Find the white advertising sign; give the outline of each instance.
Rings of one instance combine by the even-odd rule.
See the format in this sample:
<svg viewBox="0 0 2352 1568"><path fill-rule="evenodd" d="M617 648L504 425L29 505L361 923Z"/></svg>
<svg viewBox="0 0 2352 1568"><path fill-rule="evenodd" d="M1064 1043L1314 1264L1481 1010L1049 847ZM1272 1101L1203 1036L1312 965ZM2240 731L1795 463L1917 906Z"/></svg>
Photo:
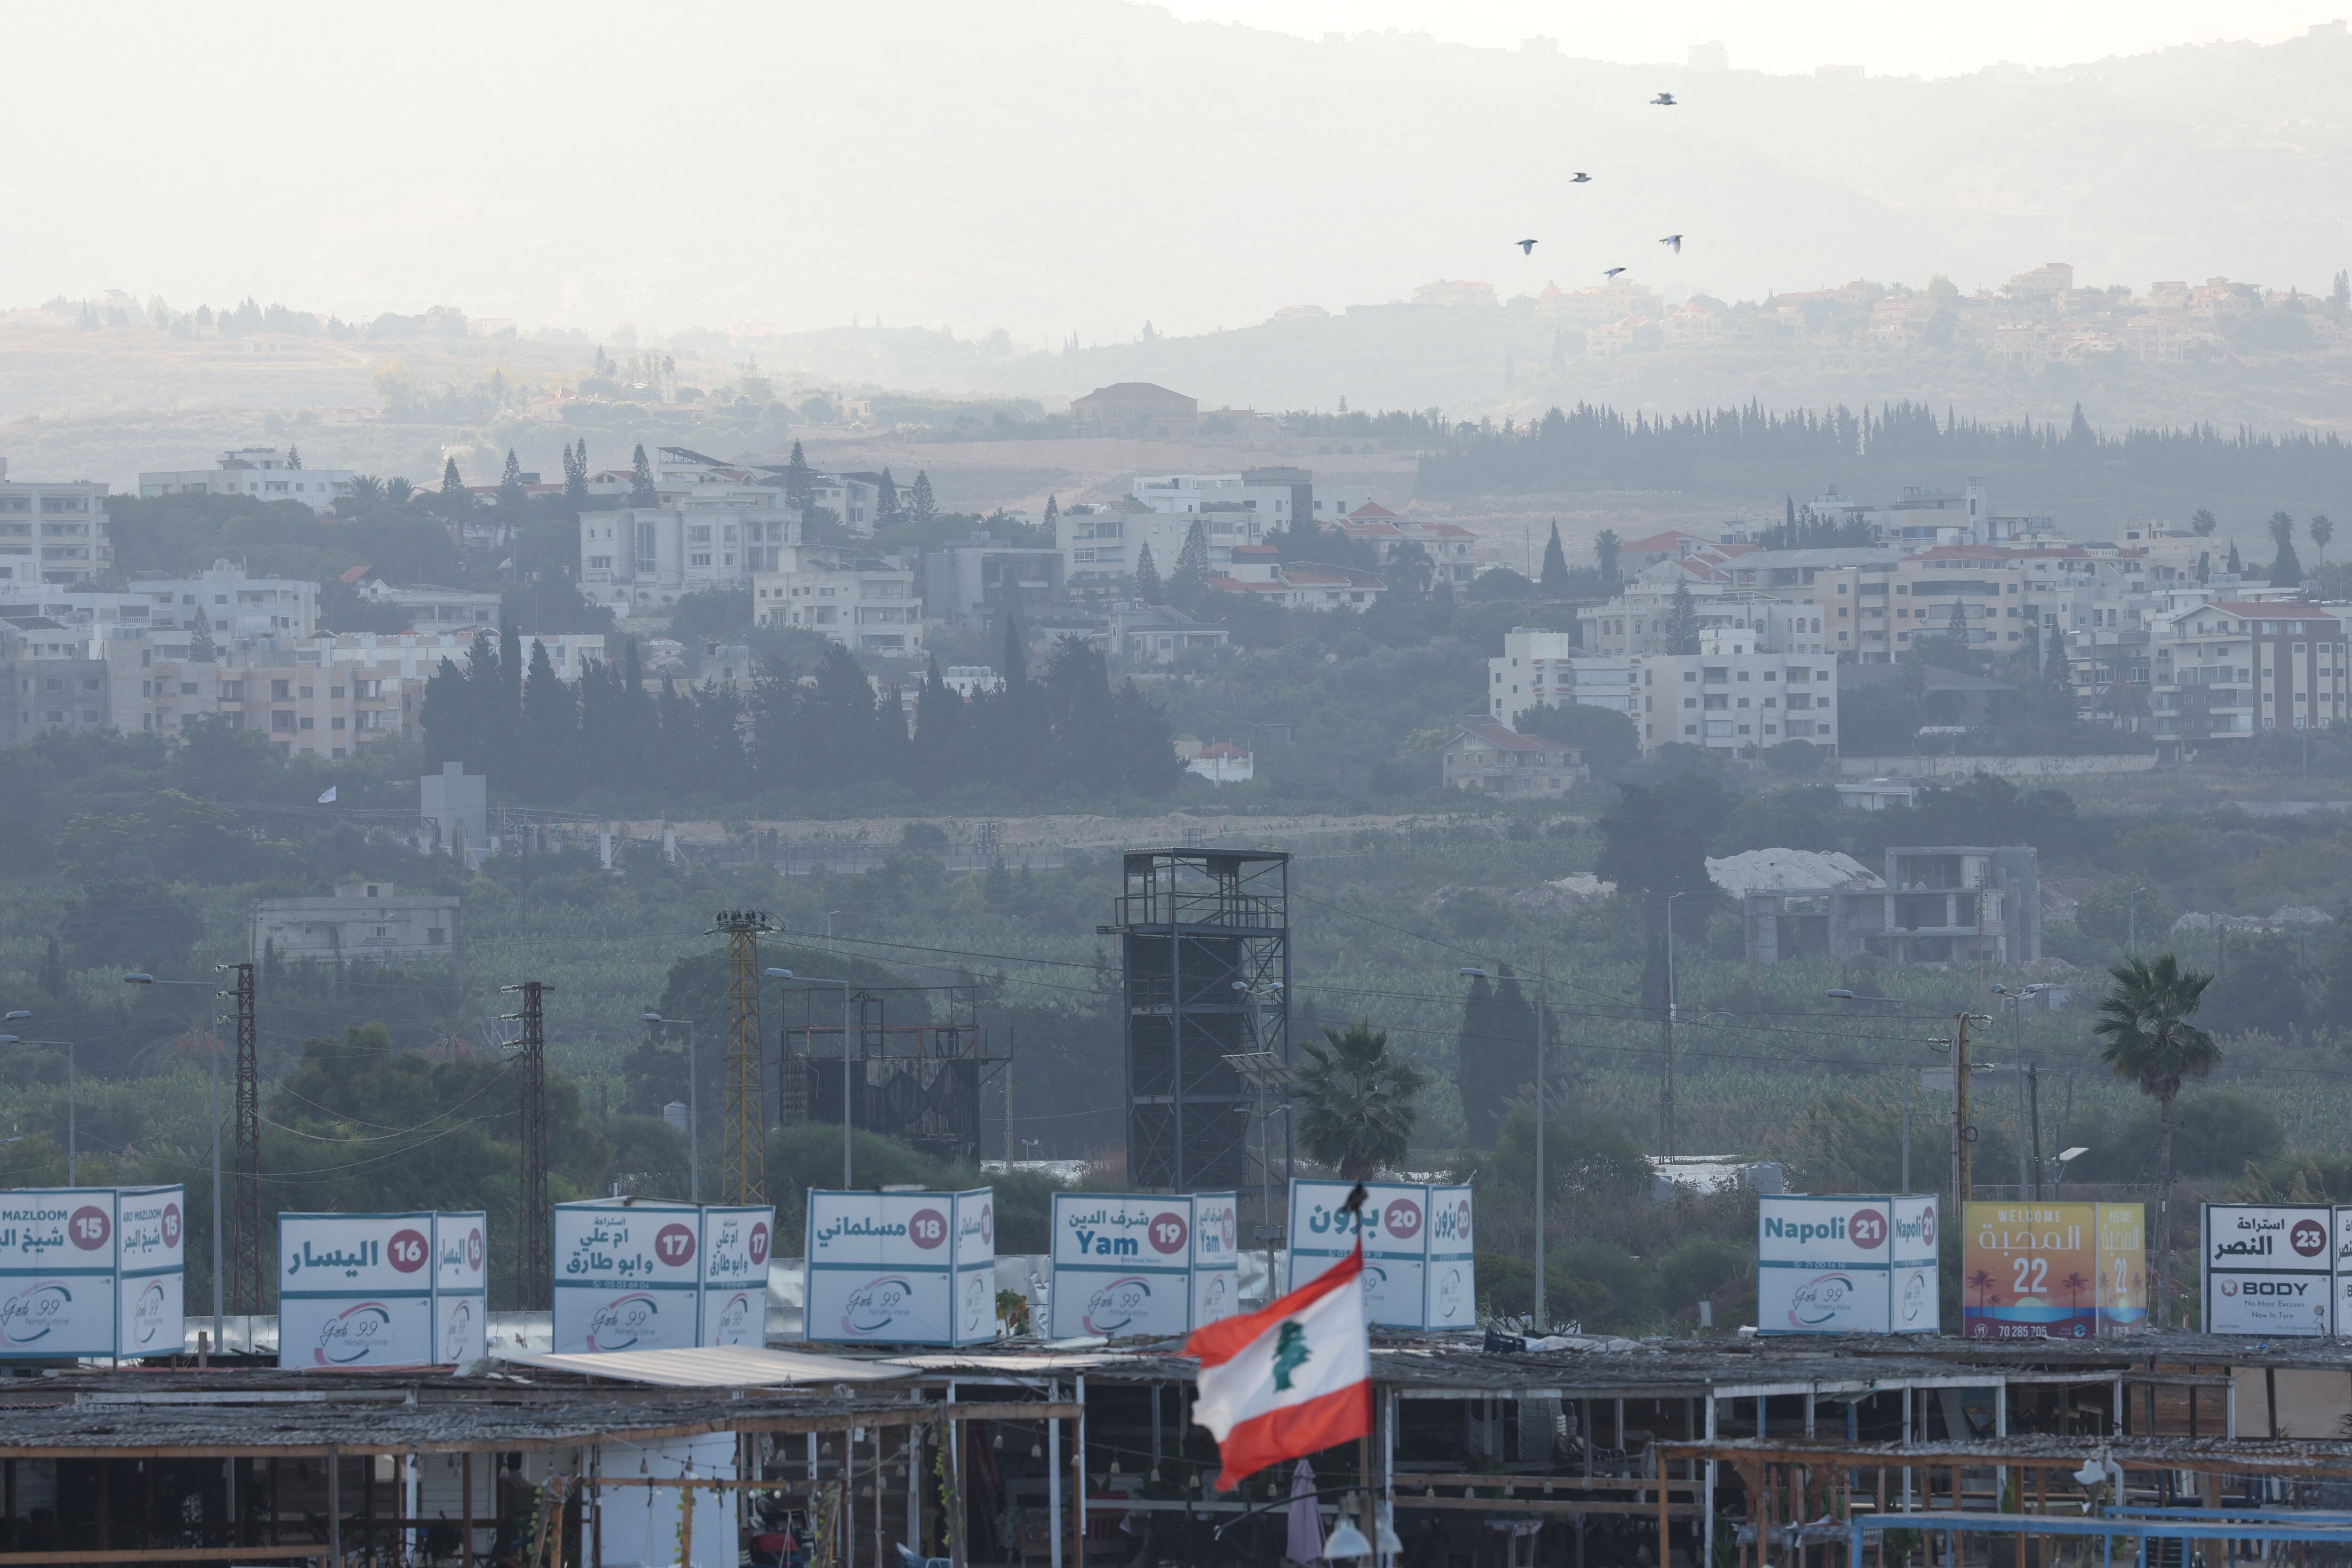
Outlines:
<svg viewBox="0 0 2352 1568"><path fill-rule="evenodd" d="M1759 1196L1758 1329L1759 1332L1785 1334L1886 1333L1894 1331L1894 1198L1886 1194L1821 1196ZM1936 1274L1930 1266L1926 1271L1931 1287Z"/></svg>
<svg viewBox="0 0 2352 1568"><path fill-rule="evenodd" d="M1233 1193L1193 1194L1192 1310L1191 1329L1198 1329L1238 1312L1239 1265L1238 1200Z"/></svg>
<svg viewBox="0 0 2352 1568"><path fill-rule="evenodd" d="M773 1228L772 1206L707 1207L703 1213L701 1300L698 1342L703 1346L765 1346L766 1285Z"/></svg>
<svg viewBox="0 0 2352 1568"><path fill-rule="evenodd" d="M1054 1285L1050 1325L1051 1337L1178 1335L1192 1328L1196 1200L1183 1195L1058 1193L1052 1199L1051 1250Z"/></svg>
<svg viewBox="0 0 2352 1568"><path fill-rule="evenodd" d="M812 1189L806 1196L804 1333L811 1341L955 1345L993 1334L993 1205L990 1188L968 1194L843 1192ZM971 1303L961 1300L975 1280L985 1300L976 1325Z"/></svg>
<svg viewBox="0 0 2352 1568"><path fill-rule="evenodd" d="M121 1190L118 1197L117 1248L117 1356L131 1357L178 1353L184 1344L184 1191L180 1185Z"/></svg>
<svg viewBox="0 0 2352 1568"><path fill-rule="evenodd" d="M1469 1185L1430 1187L1427 1223L1426 1310L1422 1327L1432 1330L1467 1330L1477 1326L1475 1266L1474 1194Z"/></svg>
<svg viewBox="0 0 2352 1568"><path fill-rule="evenodd" d="M995 1338L994 1198L992 1188L981 1188L955 1194L953 1257L954 1342L961 1345Z"/></svg>
<svg viewBox="0 0 2352 1568"><path fill-rule="evenodd" d="M557 1205L554 1209L553 1351L562 1353L597 1353L627 1350L685 1349L698 1346L702 1289L702 1226L700 1211L688 1204L603 1199Z"/></svg>
<svg viewBox="0 0 2352 1568"><path fill-rule="evenodd" d="M487 1354L487 1287L488 1230L485 1212L458 1213L444 1212L435 1215L434 1362L437 1365L467 1366Z"/></svg>
<svg viewBox="0 0 2352 1568"><path fill-rule="evenodd" d="M1894 1333L1940 1333L1939 1206L1937 1195L1891 1195L1890 1207L1892 1228L1890 1325Z"/></svg>
<svg viewBox="0 0 2352 1568"><path fill-rule="evenodd" d="M1432 1208L1440 1194L1448 1206L1449 1225L1468 1226L1466 1190L1414 1184L1369 1184L1360 1219L1364 1241L1366 1300L1370 1321L1380 1325L1416 1328L1467 1327L1475 1311L1474 1287L1465 1306L1457 1292L1475 1284L1469 1261L1468 1236L1434 1242L1445 1263L1445 1282L1439 1293L1446 1321L1431 1322ZM1289 1288L1295 1289L1326 1272L1352 1252L1359 1223L1340 1209L1355 1184L1340 1181L1299 1181L1291 1184Z"/></svg>
<svg viewBox="0 0 2352 1568"><path fill-rule="evenodd" d="M0 1194L0 1357L41 1359L113 1355L117 1346L117 1192L111 1188L16 1189Z"/></svg>
<svg viewBox="0 0 2352 1568"><path fill-rule="evenodd" d="M2208 1332L2294 1336L2325 1336L2331 1332L2339 1212L2320 1205L2208 1205L2201 1207L2204 1326Z"/></svg>
<svg viewBox="0 0 2352 1568"><path fill-rule="evenodd" d="M373 1367L429 1365L434 1360L433 1263L435 1215L429 1212L395 1214L280 1214L279 1359L280 1367Z"/></svg>

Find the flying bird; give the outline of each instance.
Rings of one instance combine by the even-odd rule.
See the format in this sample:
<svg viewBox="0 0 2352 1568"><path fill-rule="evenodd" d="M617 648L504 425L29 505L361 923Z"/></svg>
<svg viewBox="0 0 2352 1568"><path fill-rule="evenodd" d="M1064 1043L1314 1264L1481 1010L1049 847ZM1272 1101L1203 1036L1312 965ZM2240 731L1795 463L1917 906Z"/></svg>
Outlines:
<svg viewBox="0 0 2352 1568"><path fill-rule="evenodd" d="M1612 280L1617 276L1628 268L1622 267L1617 267L1605 270L1603 275L1605 279Z"/></svg>
<svg viewBox="0 0 2352 1568"><path fill-rule="evenodd" d="M1653 106L1677 106L1677 100L1671 92L1662 91L1650 101Z"/></svg>
<svg viewBox="0 0 2352 1568"><path fill-rule="evenodd" d="M1538 242L1536 238L1525 238L1515 242L1526 255L1531 255L1532 250Z"/></svg>
<svg viewBox="0 0 2352 1568"><path fill-rule="evenodd" d="M1591 176L1586 172L1579 171L1574 173L1570 183L1580 184L1586 183L1591 183Z"/></svg>
<svg viewBox="0 0 2352 1568"><path fill-rule="evenodd" d="M1677 233L1661 238L1659 243L1670 247L1675 253L1679 254L1682 247L1683 236Z"/></svg>

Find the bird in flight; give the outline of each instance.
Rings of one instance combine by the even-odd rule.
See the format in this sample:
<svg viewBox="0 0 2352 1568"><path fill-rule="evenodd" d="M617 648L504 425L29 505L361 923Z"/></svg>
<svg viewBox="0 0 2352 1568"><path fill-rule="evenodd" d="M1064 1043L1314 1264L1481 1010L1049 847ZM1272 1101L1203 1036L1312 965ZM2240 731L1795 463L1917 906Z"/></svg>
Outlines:
<svg viewBox="0 0 2352 1568"><path fill-rule="evenodd" d="M1580 184L1586 183L1591 183L1591 176L1586 172L1579 171L1574 173L1570 183Z"/></svg>
<svg viewBox="0 0 2352 1568"><path fill-rule="evenodd" d="M1603 275L1605 279L1612 280L1617 276L1628 268L1622 267L1617 267L1605 270Z"/></svg>
<svg viewBox="0 0 2352 1568"><path fill-rule="evenodd" d="M1659 243L1669 247L1675 253L1679 254L1682 247L1683 236L1677 233L1661 238Z"/></svg>
<svg viewBox="0 0 2352 1568"><path fill-rule="evenodd" d="M1525 255L1531 255L1532 250L1538 242L1536 238L1524 238L1514 243L1519 247Z"/></svg>
<svg viewBox="0 0 2352 1568"><path fill-rule="evenodd" d="M1677 100L1672 93L1667 91L1661 91L1650 101L1653 106L1677 106Z"/></svg>

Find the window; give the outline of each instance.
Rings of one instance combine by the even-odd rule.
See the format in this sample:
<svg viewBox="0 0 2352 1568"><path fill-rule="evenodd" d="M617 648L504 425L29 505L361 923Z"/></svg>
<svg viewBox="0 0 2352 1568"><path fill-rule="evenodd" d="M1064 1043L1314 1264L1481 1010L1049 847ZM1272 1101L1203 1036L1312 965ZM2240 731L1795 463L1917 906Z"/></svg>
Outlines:
<svg viewBox="0 0 2352 1568"><path fill-rule="evenodd" d="M295 728L294 716L289 710L274 710L271 716L271 728L274 732L291 732Z"/></svg>
<svg viewBox="0 0 2352 1568"><path fill-rule="evenodd" d="M278 701L291 700L291 684L289 680L272 679L271 684L271 700Z"/></svg>
<svg viewBox="0 0 2352 1568"><path fill-rule="evenodd" d="M299 728L304 731L309 731L314 728L314 721L311 717L304 716L299 721Z"/></svg>

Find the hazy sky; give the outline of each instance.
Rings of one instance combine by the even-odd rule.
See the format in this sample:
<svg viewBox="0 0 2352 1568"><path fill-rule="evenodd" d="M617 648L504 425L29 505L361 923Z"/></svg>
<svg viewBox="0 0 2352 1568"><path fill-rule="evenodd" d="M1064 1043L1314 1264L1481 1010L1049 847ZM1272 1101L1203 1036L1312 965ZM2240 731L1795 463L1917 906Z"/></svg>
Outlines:
<svg viewBox="0 0 2352 1568"><path fill-rule="evenodd" d="M2000 61L2047 68L2221 38L2276 42L2352 11L2343 0L2247 0L2223 7L2198 0L1981 0L1967 5L1887 4L1885 0L1654 0L1646 5L1563 3L1559 0L1160 0L1168 11L1186 19L1239 22L1305 36L1393 28L1425 32L1443 40L1496 47L1541 35L1558 39L1563 54L1617 62L1681 62L1690 43L1719 40L1728 47L1733 67L1784 74L1807 72L1823 65L1859 65L1874 73L1937 77L1969 72Z"/></svg>

